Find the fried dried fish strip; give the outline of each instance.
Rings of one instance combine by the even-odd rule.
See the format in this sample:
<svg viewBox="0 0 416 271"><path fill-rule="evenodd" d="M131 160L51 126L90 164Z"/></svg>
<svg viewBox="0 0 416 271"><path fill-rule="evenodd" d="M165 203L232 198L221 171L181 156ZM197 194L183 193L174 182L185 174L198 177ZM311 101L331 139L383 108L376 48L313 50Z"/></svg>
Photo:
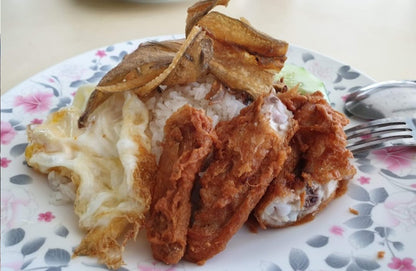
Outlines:
<svg viewBox="0 0 416 271"><path fill-rule="evenodd" d="M218 5L222 5L227 6L229 1L230 0L201 0L203 1L199 1L192 6L188 8L187 13L188 13L186 21L186 26L185 31L187 37L191 30L198 21L216 6Z"/></svg>
<svg viewBox="0 0 416 271"><path fill-rule="evenodd" d="M252 104L241 111L240 115L230 121L220 122L215 128L219 141L215 149L213 162L209 166L200 181L201 185L200 193L201 201L201 208L195 212L193 224L188 231L188 244L185 256L187 260L201 264L221 251L225 249L227 243L246 221L250 213L266 190L273 177L279 173L286 158L288 149L287 137L293 134L294 124L291 118L291 114L273 93L269 96L261 96Z"/></svg>
<svg viewBox="0 0 416 271"><path fill-rule="evenodd" d="M198 21L197 25L201 27L217 40L227 44L236 45L245 49L251 53L269 57L285 56L288 49L288 44L284 41L278 40L271 37L256 30L249 25L239 20L227 16L218 12L212 11L203 17Z"/></svg>
<svg viewBox="0 0 416 271"><path fill-rule="evenodd" d="M213 40L213 56L209 64L210 72L231 89L246 91L255 98L263 94L267 94L273 89L274 73L280 71L284 64L288 47L287 43L270 37L257 31L247 24L241 21L216 12L211 12L203 17L198 21L197 25L203 28Z"/></svg>
<svg viewBox="0 0 416 271"><path fill-rule="evenodd" d="M208 118L202 110L198 110L187 105L185 105L171 116L167 121L164 130L165 135L163 145L163 151L160 160L156 177L156 182L152 198L152 203L149 217L146 224L147 228L147 237L151 245L154 258L162 261L168 264L176 264L182 258L185 251L188 227L191 214L191 201L190 203L191 192L197 173L199 172L204 161L212 149L212 144L214 136L212 132L212 120Z"/></svg>
<svg viewBox="0 0 416 271"><path fill-rule="evenodd" d="M180 40L155 41L151 41L140 44L138 48L130 54L126 55L122 62L106 74L98 84L100 86L108 86L123 81L128 73L134 71L138 71L138 76L146 73L153 68L158 68L158 66L165 66L170 64L172 60L183 44L184 40L180 38Z"/></svg>
<svg viewBox="0 0 416 271"><path fill-rule="evenodd" d="M138 48L130 54L125 56L122 62L120 63L106 74L100 81L96 89L94 90L89 99L85 110L78 121L78 126L81 128L85 126L88 118L95 109L111 96L111 92L118 92L130 89L134 87L140 86L150 81L162 72L169 66L183 42L183 40L172 40L174 41L150 42L140 44Z"/></svg>
<svg viewBox="0 0 416 271"><path fill-rule="evenodd" d="M176 64L174 69L170 73L162 83L162 84L167 86L182 85L191 83L200 80L203 76L207 74L208 70L208 63L211 59L213 54L212 41L209 37L207 37L205 32L201 31L193 40L182 56Z"/></svg>
<svg viewBox="0 0 416 271"><path fill-rule="evenodd" d="M246 91L255 98L263 94L269 93L273 88L274 74L264 67L262 67L263 63L259 63L257 57L236 46L224 44L218 41L214 41L213 57L209 63L210 72L217 78L230 88L235 90ZM279 62L279 69L283 66L284 60Z"/></svg>
<svg viewBox="0 0 416 271"><path fill-rule="evenodd" d="M189 37L184 42L180 41L155 42L147 43L141 46L133 53L125 58L122 62L109 72L100 82L89 98L88 103L84 112L79 119L78 124L80 128L85 127L89 116L98 106L111 96L111 92L119 92L134 89L135 93L141 96L145 96L163 82L174 69L196 37L201 33L201 29L195 26ZM135 75L135 79L126 80L126 76L131 76L135 69L138 71Z"/></svg>

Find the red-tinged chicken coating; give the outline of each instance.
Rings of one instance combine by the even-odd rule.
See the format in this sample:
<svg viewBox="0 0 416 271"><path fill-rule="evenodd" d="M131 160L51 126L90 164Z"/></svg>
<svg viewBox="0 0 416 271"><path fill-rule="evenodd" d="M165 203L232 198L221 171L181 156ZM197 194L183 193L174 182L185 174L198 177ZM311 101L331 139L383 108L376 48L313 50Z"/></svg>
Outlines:
<svg viewBox="0 0 416 271"><path fill-rule="evenodd" d="M332 180L351 179L356 172L356 170L349 159L353 157L352 154L346 147L347 142L344 128L349 122L345 115L332 108L323 97L320 92L316 92L310 95L301 95L292 90L278 95L282 101L294 115L299 124L299 129L294 137L302 153L302 157L305 162L303 169L303 176L307 181L312 180L319 180L319 182L324 183Z"/></svg>
<svg viewBox="0 0 416 271"><path fill-rule="evenodd" d="M284 227L309 221L334 198L345 192L347 182L355 173L355 169L350 163L351 154L346 148L346 139L343 127L348 123L348 119L342 114L334 110L325 100L319 92L309 95L298 94L295 89L278 95L282 102L293 112L295 120L299 122L299 129L293 137L290 143L292 150L281 173L273 180L263 197L253 212L259 224L263 228L271 227L276 228Z"/></svg>
<svg viewBox="0 0 416 271"><path fill-rule="evenodd" d="M288 148L288 141L294 132L296 125L292 119L292 115L274 94L266 96L261 96L252 104L241 111L240 115L229 121L220 122L215 129L219 141L215 145L214 158L201 179L200 200L200 208L195 212L192 226L188 231L188 243L185 258L190 261L200 264L225 249L227 243L246 221L250 213L264 194L273 177L278 175L287 156Z"/></svg>
<svg viewBox="0 0 416 271"><path fill-rule="evenodd" d="M147 236L152 248L154 258L169 264L175 264L181 259L185 251L187 234L191 213L191 206L190 197L195 178L208 154L212 151L212 144L214 137L212 131L212 121L201 111L186 105L173 114L167 121L164 130L163 151L160 158L152 200L151 210L146 224L147 228Z"/></svg>

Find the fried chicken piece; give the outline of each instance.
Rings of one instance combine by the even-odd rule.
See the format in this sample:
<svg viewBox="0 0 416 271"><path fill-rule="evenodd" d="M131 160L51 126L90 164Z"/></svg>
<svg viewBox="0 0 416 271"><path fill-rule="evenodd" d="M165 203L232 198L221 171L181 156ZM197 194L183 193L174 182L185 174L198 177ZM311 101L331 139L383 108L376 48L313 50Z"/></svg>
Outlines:
<svg viewBox="0 0 416 271"><path fill-rule="evenodd" d="M163 145L163 151L161 155L156 178L156 183L154 188L150 213L146 224L147 228L147 236L152 248L153 255L155 259L160 260L168 264L175 264L181 259L184 253L186 245L186 237L191 214L191 206L190 197L195 178L208 154L212 151L212 142L215 137L213 133L212 120L207 117L203 111L185 105L171 116L167 121L163 131L165 135Z"/></svg>
<svg viewBox="0 0 416 271"><path fill-rule="evenodd" d="M270 184L262 198L253 211L253 218L249 222L249 226L254 229L255 229L259 226L264 229L268 227L275 226L286 223L291 218L294 211L290 209L291 205L295 201L300 199L294 191L302 189L304 185L298 181L296 172L300 159L300 153L296 146L291 146L291 150L286 160L282 170L273 180ZM294 204L293 209L296 209L298 204Z"/></svg>
<svg viewBox="0 0 416 271"><path fill-rule="evenodd" d="M252 210L263 195L274 176L278 175L287 156L288 146L288 140L294 132L296 125L292 119L292 115L273 93L266 96L261 96L253 103L241 111L240 115L229 121L220 122L215 128L218 138L213 160L200 180L201 185L200 194L200 208L195 212L193 224L188 231L188 244L185 256L187 260L200 264L225 249L227 243L245 222Z"/></svg>
<svg viewBox="0 0 416 271"><path fill-rule="evenodd" d="M335 110L329 105L320 92L316 92L310 95L301 95L292 90L278 96L282 101L294 114L294 118L301 124L298 131L295 136L301 149L305 163L303 170L303 176L307 181L314 180L319 180L322 184L332 180L351 179L356 171L349 159L353 157L351 152L346 147L347 142L345 134L344 128L349 122L345 115Z"/></svg>
<svg viewBox="0 0 416 271"><path fill-rule="evenodd" d="M309 221L332 200L344 192L347 182L356 172L349 160L352 156L346 148L346 140L343 128L349 121L343 114L336 111L326 102L321 93L317 92L311 95L302 95L293 90L277 95L293 113L299 124L299 129L290 143L292 150L285 164L284 169L273 181L265 194L253 212L259 224L263 228L271 227L276 228L284 227Z"/></svg>

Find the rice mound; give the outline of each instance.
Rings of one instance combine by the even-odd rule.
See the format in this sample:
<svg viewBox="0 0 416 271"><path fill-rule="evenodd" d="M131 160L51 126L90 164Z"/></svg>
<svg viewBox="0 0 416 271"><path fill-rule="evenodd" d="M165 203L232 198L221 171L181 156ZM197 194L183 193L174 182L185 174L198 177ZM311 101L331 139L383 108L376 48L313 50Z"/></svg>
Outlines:
<svg viewBox="0 0 416 271"><path fill-rule="evenodd" d="M199 109L203 109L208 117L212 118L214 127L219 121L229 120L239 114L240 110L246 106L241 100L226 90L221 90L213 97L209 100L205 99L212 86L212 82L208 79L207 82L200 83L196 82L183 86L176 86L164 89L156 94L145 102L150 114L150 119L148 131L151 135L152 141L152 151L155 155L158 162L162 149L161 143L164 137L164 127L167 119L180 108L186 104Z"/></svg>

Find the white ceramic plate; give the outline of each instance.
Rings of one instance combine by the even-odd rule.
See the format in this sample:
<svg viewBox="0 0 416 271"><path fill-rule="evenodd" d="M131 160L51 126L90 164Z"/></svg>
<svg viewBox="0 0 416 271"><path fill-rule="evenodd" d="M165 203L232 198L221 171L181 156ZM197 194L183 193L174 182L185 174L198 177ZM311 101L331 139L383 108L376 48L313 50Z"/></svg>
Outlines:
<svg viewBox="0 0 416 271"><path fill-rule="evenodd" d="M415 270L416 244L416 150L408 148L373 151L353 160L359 170L350 185L348 193L334 201L310 223L285 229L261 231L256 234L250 233L244 226L232 239L224 251L210 260L202 267L182 261L175 266L167 266L153 260L149 246L142 232L136 242L130 242L124 254L126 264L122 270L328 270ZM36 75L1 96L1 270L91 270L107 269L94 259L86 257L71 258L72 251L79 243L83 234L77 226L77 218L74 214L71 206L56 206L49 203L50 190L46 183L46 177L35 172L25 165L24 150L27 142L25 128L28 124L42 122L49 112L70 104L77 87L86 83L95 83L127 53L135 49L141 41L177 38L181 36L165 36L121 43L85 53L54 66ZM332 106L342 111L343 97L358 87L373 81L349 66L308 50L291 45L289 49L287 62L303 66L324 82L328 90ZM348 208L358 209L359 215L352 214Z"/></svg>

